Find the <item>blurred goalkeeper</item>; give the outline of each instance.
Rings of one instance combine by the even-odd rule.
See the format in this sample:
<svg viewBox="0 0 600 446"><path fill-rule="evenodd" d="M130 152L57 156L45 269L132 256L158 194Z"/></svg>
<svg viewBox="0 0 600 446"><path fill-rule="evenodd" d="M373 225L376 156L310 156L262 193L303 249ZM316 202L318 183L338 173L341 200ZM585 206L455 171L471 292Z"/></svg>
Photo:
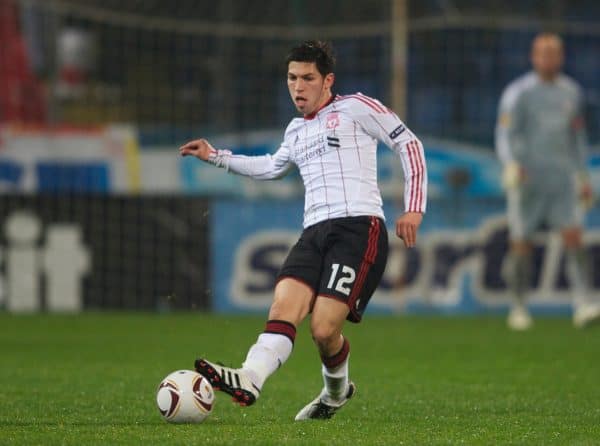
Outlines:
<svg viewBox="0 0 600 446"><path fill-rule="evenodd" d="M348 377L350 344L341 332L346 320L358 323L384 272L389 250L381 197L377 182L376 149L380 140L400 156L405 174L405 213L396 220L396 233L408 248L414 246L426 203L427 178L422 144L395 114L377 100L359 93L343 96L332 93L335 60L327 42L308 41L292 49L287 58L287 82L292 101L301 116L293 119L287 127L283 141L276 153L263 156L243 156L215 149L204 139L192 141L179 148L182 156L191 155L228 171L262 180L282 178L294 165L300 171L305 187L304 229L298 241L292 248L279 273L265 330L251 347L241 369L228 368L201 358L195 361L196 370L207 378L214 387L229 394L241 405L251 405L258 398L264 383L290 356L299 324L311 313L310 324L311 334L320 354L324 386L320 394L296 415L296 420L328 419L354 395L356 387Z"/></svg>
<svg viewBox="0 0 600 446"><path fill-rule="evenodd" d="M586 169L586 141L582 91L574 80L561 73L563 61L563 42L557 34L542 33L535 38L532 45L531 60L534 69L509 84L502 95L496 132L496 150L504 166L503 181L507 194L509 230L511 242L510 251L504 265L504 273L515 300L506 322L512 329L525 330L533 324L526 306L526 298L532 275L532 238L535 232L545 227L560 231L566 252L567 272L573 297L575 326L582 327L600 318L600 305L590 300L588 291L589 277L582 241L583 211L592 204L592 191Z"/></svg>

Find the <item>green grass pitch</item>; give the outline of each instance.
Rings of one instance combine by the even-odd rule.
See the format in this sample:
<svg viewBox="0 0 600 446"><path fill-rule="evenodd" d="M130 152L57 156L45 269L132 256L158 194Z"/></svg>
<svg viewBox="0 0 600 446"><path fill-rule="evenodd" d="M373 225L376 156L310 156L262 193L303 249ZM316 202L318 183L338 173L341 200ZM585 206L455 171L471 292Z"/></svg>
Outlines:
<svg viewBox="0 0 600 446"><path fill-rule="evenodd" d="M380 317L368 316L359 326L349 326L346 332L351 342L351 376L358 386L356 397L330 421L293 422L296 412L317 394L322 385L318 357L305 324L300 328L292 358L268 381L256 405L240 409L224 394L218 393L212 416L201 425L171 425L161 420L155 405L155 387L170 371L192 367L194 357L199 354L231 364L239 364L258 333L262 330L264 318L215 316L198 314L86 314L79 316L12 316L0 313L0 444L55 444L78 445L88 444L311 445L516 444L600 444L600 328L577 331L567 319L539 319L531 332L514 334L506 330L503 318Z"/></svg>

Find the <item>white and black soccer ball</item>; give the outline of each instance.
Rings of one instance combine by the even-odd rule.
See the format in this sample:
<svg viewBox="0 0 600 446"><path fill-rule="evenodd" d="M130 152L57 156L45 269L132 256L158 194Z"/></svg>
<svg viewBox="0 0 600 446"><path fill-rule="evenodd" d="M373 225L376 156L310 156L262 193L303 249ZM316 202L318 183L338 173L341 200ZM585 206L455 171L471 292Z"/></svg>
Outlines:
<svg viewBox="0 0 600 446"><path fill-rule="evenodd" d="M170 374L164 378L158 387L156 399L159 412L166 421L174 423L199 423L205 420L211 413L214 401L214 392L212 387L206 378L194 371L186 370L179 370Z"/></svg>

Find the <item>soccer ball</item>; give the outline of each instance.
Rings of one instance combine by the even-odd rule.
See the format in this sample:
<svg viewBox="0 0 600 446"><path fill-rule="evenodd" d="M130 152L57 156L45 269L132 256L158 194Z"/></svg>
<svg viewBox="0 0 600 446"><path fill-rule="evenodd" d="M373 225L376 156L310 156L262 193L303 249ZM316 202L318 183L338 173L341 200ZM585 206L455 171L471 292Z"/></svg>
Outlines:
<svg viewBox="0 0 600 446"><path fill-rule="evenodd" d="M174 423L199 423L205 420L212 411L214 400L214 392L212 387L206 378L194 371L186 370L179 370L170 374L164 378L158 387L156 399L159 412L166 421Z"/></svg>

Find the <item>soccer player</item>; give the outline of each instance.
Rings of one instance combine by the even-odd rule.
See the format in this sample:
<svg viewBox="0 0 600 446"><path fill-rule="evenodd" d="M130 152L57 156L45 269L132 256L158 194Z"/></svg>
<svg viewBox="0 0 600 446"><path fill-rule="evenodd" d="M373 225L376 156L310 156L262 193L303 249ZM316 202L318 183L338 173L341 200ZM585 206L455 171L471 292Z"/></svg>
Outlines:
<svg viewBox="0 0 600 446"><path fill-rule="evenodd" d="M582 246L582 205L591 205L592 191L586 169L586 141L582 91L574 80L561 73L563 61L563 42L557 34L541 33L533 41L531 55L532 71L516 79L505 90L501 98L496 133L496 150L504 166L503 181L507 194L508 217L511 246L504 267L505 276L514 299L507 321L510 328L523 331L531 326L532 320L526 306L526 298L531 279L532 235L544 226L560 231L566 252L567 272L574 301L574 324L580 327L600 318L600 305L590 300L588 289L588 275L584 250Z"/></svg>
<svg viewBox="0 0 600 446"><path fill-rule="evenodd" d="M262 180L280 179L294 165L299 169L305 188L304 229L280 270L265 330L251 347L241 368L233 369L202 359L195 360L196 370L207 378L214 387L229 394L242 406L253 404L259 396L265 380L283 364L291 354L298 325L311 313L310 324L311 334L321 356L324 387L320 394L297 414L296 420L328 419L353 396L356 388L348 376L350 343L342 333L345 320L358 323L384 271L389 250L381 198L377 183L376 149L378 141L382 141L400 156L405 174L405 213L396 220L396 233L408 248L415 246L419 226L426 207L427 178L423 147L419 140L392 111L377 100L359 93L342 96L332 93L335 61L330 44L318 41L307 41L292 49L287 58L287 82L292 101L302 117L293 118L286 130L283 142L275 153L262 156L243 156L214 148L204 139L191 141L180 148L181 155L191 155L228 171Z"/></svg>

